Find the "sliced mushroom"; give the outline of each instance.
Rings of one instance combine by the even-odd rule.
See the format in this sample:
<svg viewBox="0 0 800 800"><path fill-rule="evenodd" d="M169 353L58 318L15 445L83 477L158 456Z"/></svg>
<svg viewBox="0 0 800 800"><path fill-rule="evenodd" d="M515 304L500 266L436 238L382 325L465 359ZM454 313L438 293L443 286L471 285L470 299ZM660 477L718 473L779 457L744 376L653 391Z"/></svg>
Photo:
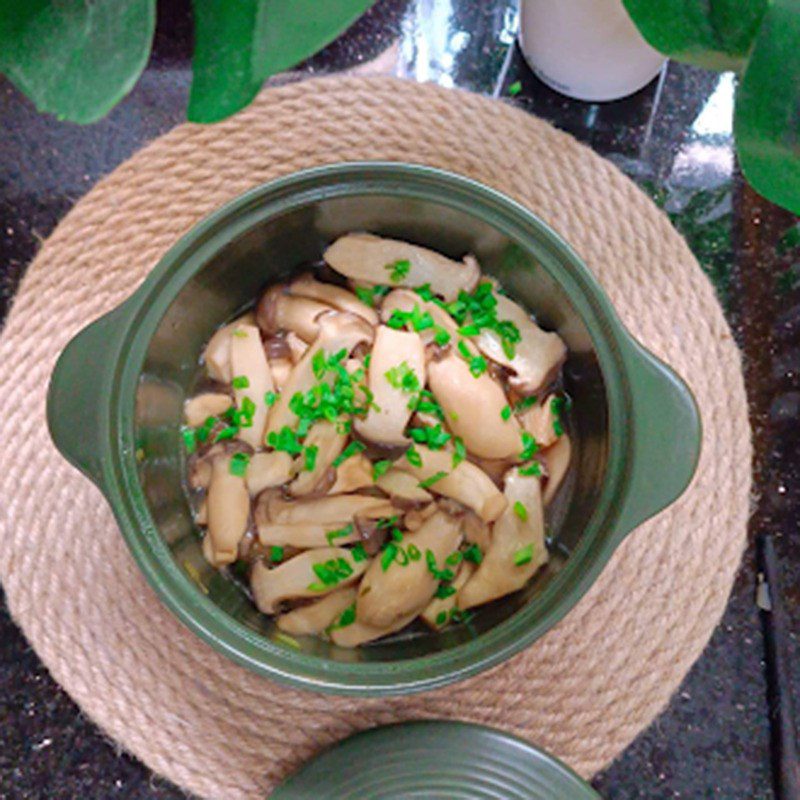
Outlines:
<svg viewBox="0 0 800 800"><path fill-rule="evenodd" d="M347 437L344 433L338 432L336 424L326 420L321 420L313 424L304 441L304 451L297 458L295 462L295 469L297 476L289 487L289 493L296 497L310 494L317 488L323 476L343 450ZM306 454L309 448L316 448L316 453L313 469L307 471L306 466L307 458Z"/></svg>
<svg viewBox="0 0 800 800"><path fill-rule="evenodd" d="M350 550L340 547L326 547L306 551L271 569L262 562L256 562L251 573L251 588L258 609L264 613L273 614L278 610L279 604L286 600L322 596L355 583L367 569L368 560L354 561ZM318 570L327 570L330 582L326 582L318 575Z"/></svg>
<svg viewBox="0 0 800 800"><path fill-rule="evenodd" d="M281 485L289 481L293 475L293 459L288 453L277 451L273 452L262 452L254 454L251 458L246 473L246 483L251 498L259 495L263 490Z"/></svg>
<svg viewBox="0 0 800 800"><path fill-rule="evenodd" d="M317 601L278 616L276 622L278 627L285 632L294 635L306 635L321 634L339 618L343 611L355 602L356 592L355 587L347 587L331 593Z"/></svg>
<svg viewBox="0 0 800 800"><path fill-rule="evenodd" d="M294 364L296 364L300 361L307 350L309 345L298 336L292 332L289 332L285 338L290 350L291 358Z"/></svg>
<svg viewBox="0 0 800 800"><path fill-rule="evenodd" d="M239 543L247 529L250 507L249 497L244 478L230 473L231 456L223 455L213 458L212 473L207 495L208 513L208 534L214 565L218 566L231 563L236 560Z"/></svg>
<svg viewBox="0 0 800 800"><path fill-rule="evenodd" d="M352 492L373 485L372 472L372 465L368 458L359 453L347 459L335 468L335 481L327 493L331 495Z"/></svg>
<svg viewBox="0 0 800 800"><path fill-rule="evenodd" d="M399 546L406 553L405 562L392 561L386 570L380 557L373 560L359 587L356 605L357 619L370 626L384 628L414 612L418 613L424 609L433 597L439 582L430 569L428 562L430 552L440 570L445 570L445 559L458 549L461 539L460 522L442 512L437 512L417 532L405 534ZM408 557L408 549L416 547L419 556L415 561Z"/></svg>
<svg viewBox="0 0 800 800"><path fill-rule="evenodd" d="M260 497L256 512L256 520L258 524L269 522L290 525L313 523L330 526L328 529L345 526L355 515L373 519L391 516L397 512L386 498L354 494L338 495L313 499L293 500L287 501L274 494L268 494Z"/></svg>
<svg viewBox="0 0 800 800"><path fill-rule="evenodd" d="M268 289L261 298L256 309L256 317L258 325L265 334L272 335L282 332L292 332L306 342L312 342L319 334L318 320L321 314L331 311L331 306L305 297L294 296L287 293L284 285L276 285Z"/></svg>
<svg viewBox="0 0 800 800"><path fill-rule="evenodd" d="M269 366L262 345L258 328L250 325L240 325L233 331L230 348L231 354L230 358L234 385L237 377L246 379L247 385L243 387L233 386L237 407L241 410L246 400L250 401L255 409L251 419L252 425L240 427L238 437L256 449L263 445L266 425L270 410L265 398L267 393L275 390Z"/></svg>
<svg viewBox="0 0 800 800"><path fill-rule="evenodd" d="M233 400L229 395L220 393L202 393L185 401L184 408L184 416L187 424L191 426L201 426L209 417L221 415L233 405Z"/></svg>
<svg viewBox="0 0 800 800"><path fill-rule="evenodd" d="M444 598L434 597L421 614L423 621L436 631L447 625L451 618L452 612L457 606L457 593L466 583L472 575L476 566L470 562L462 561L457 567L456 575L451 584L456 593Z"/></svg>
<svg viewBox="0 0 800 800"><path fill-rule="evenodd" d="M255 315L250 312L217 330L207 344L202 359L206 367L207 374L214 380L227 384L231 382L232 376L230 361L230 348L233 332L238 327L242 325L251 325L255 323Z"/></svg>
<svg viewBox="0 0 800 800"><path fill-rule="evenodd" d="M299 419L288 406L292 398L297 392L305 393L319 382L314 372L313 358L320 350L328 357L344 349L349 351L359 343L372 341L373 329L362 319L353 315L340 312L330 312L322 315L319 320L320 332L313 345L308 348L300 362L296 365L270 414L268 424L268 432L278 432L285 426L295 427ZM327 380L331 378L329 373L322 380Z"/></svg>
<svg viewBox="0 0 800 800"><path fill-rule="evenodd" d="M458 594L458 607L465 609L486 603L522 588L533 575L548 559L545 538L544 518L540 479L535 476L522 476L516 467L507 473L505 490L508 506L504 513L494 524L491 543L475 573Z"/></svg>
<svg viewBox="0 0 800 800"><path fill-rule="evenodd" d="M278 524L268 522L264 523L258 522L257 527L260 544L267 546L275 546L292 547L300 550L352 543L360 540L360 534L353 524L346 525L338 529L331 526L317 523Z"/></svg>
<svg viewBox="0 0 800 800"><path fill-rule="evenodd" d="M270 358L269 364L276 392L281 392L288 381L295 363L290 358Z"/></svg>
<svg viewBox="0 0 800 800"><path fill-rule="evenodd" d="M439 510L436 503L429 503L428 505L415 509L409 510L406 514L403 521L406 529L412 532L419 530L426 521L435 513Z"/></svg>
<svg viewBox="0 0 800 800"><path fill-rule="evenodd" d="M421 466L416 466L409 463L407 453L395 463L395 467L411 474L421 482L427 481L440 473L444 475L428 487L433 493L453 498L465 506L473 510L485 521L490 522L498 518L507 505L506 499L491 479L475 465L468 461L462 461L454 469L452 465L453 453L448 450L432 450L419 445L414 448L421 460Z"/></svg>
<svg viewBox="0 0 800 800"><path fill-rule="evenodd" d="M456 342L458 335L458 325L446 310L431 301L427 301L411 290L407 289L396 289L386 296L381 307L381 318L385 323L391 318L394 311L398 310L404 313L412 313L416 307L422 314L429 313L435 325L444 329L451 337L451 342ZM437 331L436 327L431 327L419 332L425 346L434 341Z"/></svg>
<svg viewBox="0 0 800 800"><path fill-rule="evenodd" d="M546 506L552 500L563 481L568 471L571 457L571 444L568 434L563 434L554 444L542 453L542 459L545 464L548 476L543 495L543 500Z"/></svg>
<svg viewBox="0 0 800 800"><path fill-rule="evenodd" d="M416 618L417 611L399 619L392 624L383 628L376 627L365 624L357 618L354 622L346 626L334 628L330 633L330 637L333 643L341 647L354 648L396 632L404 628Z"/></svg>
<svg viewBox="0 0 800 800"><path fill-rule="evenodd" d="M464 517L462 521L462 528L465 540L470 544L476 544L483 554L489 549L491 542L491 526L475 514L469 511Z"/></svg>
<svg viewBox="0 0 800 800"><path fill-rule="evenodd" d="M496 331L487 328L482 330L474 340L480 350L495 362L509 368L514 374L509 379L509 384L523 394L528 395L535 394L552 380L566 357L566 346L560 337L555 333L543 331L530 317L523 308L503 295L497 294L497 316L500 321L512 321L519 329L521 340L515 346L514 358L509 358L504 351L502 339Z"/></svg>
<svg viewBox="0 0 800 800"><path fill-rule="evenodd" d="M407 472L398 469L390 468L386 473L378 478L376 482L377 486L392 497L413 503L424 504L433 501L433 496L424 489L420 488L418 479Z"/></svg>
<svg viewBox="0 0 800 800"><path fill-rule="evenodd" d="M507 398L501 386L486 372L476 377L472 374L466 361L452 350L445 357L428 365L428 378L430 389L445 413L449 429L462 438L468 451L482 458L495 459L507 459L519 453L522 448L519 425L513 415L504 418L502 413L508 406Z"/></svg>
<svg viewBox="0 0 800 800"><path fill-rule="evenodd" d="M557 396L550 395L541 402L527 409L520 415L519 420L524 429L532 435L540 447L545 448L549 447L559 438L554 424L558 421L558 416L553 407L553 401Z"/></svg>
<svg viewBox="0 0 800 800"><path fill-rule="evenodd" d="M291 294L323 302L339 310L351 313L361 317L372 326L378 325L378 316L376 312L360 300L351 292L338 286L317 281L310 274L303 274L290 284L289 290Z"/></svg>
<svg viewBox="0 0 800 800"><path fill-rule="evenodd" d="M424 386L426 381L424 347L418 333L395 330L386 326L379 326L376 331L368 375L368 387L372 394L373 402L366 416L355 420L355 428L362 437L386 445L401 445L409 443L403 432L412 413L409 403ZM412 387L398 383L405 374L416 382Z"/></svg>
<svg viewBox="0 0 800 800"><path fill-rule="evenodd" d="M472 291L480 278L480 269L475 258L465 258L461 264L434 251L402 241L379 237L368 233L352 233L339 238L322 254L325 261L335 270L353 280L371 284L382 284L393 283L399 286L419 287L429 283L433 292L442 296L448 301L456 299L460 290ZM409 262L408 271L396 270L393 266L398 262Z"/></svg>

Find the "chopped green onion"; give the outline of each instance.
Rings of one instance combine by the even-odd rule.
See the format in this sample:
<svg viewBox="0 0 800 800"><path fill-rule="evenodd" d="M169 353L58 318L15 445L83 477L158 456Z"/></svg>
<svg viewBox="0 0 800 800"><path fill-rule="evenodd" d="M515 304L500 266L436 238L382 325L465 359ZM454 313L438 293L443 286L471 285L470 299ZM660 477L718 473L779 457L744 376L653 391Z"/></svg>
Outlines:
<svg viewBox="0 0 800 800"><path fill-rule="evenodd" d="M237 338L247 338L248 335L246 331L245 331L238 328L233 331L232 335Z"/></svg>
<svg viewBox="0 0 800 800"><path fill-rule="evenodd" d="M534 437L527 431L522 430L521 435L523 448L520 456L522 461L527 461L531 460L534 454L538 451L539 447Z"/></svg>
<svg viewBox="0 0 800 800"><path fill-rule="evenodd" d="M418 547L412 543L407 546L406 551L408 556L411 561L418 561L421 557L421 553Z"/></svg>
<svg viewBox="0 0 800 800"><path fill-rule="evenodd" d="M342 612L336 624L337 628L347 627L355 622L356 618L356 607L354 602Z"/></svg>
<svg viewBox="0 0 800 800"><path fill-rule="evenodd" d="M472 354L464 340L459 340L457 347L459 352L465 359L470 360L472 359Z"/></svg>
<svg viewBox="0 0 800 800"><path fill-rule="evenodd" d="M280 631L276 631L270 635L272 640L290 647L297 650L302 650L300 643L292 637Z"/></svg>
<svg viewBox="0 0 800 800"><path fill-rule="evenodd" d="M558 437L562 436L564 432L563 419L563 413L568 404L564 397L554 397L551 402L550 406L551 412L553 415L553 428L555 433Z"/></svg>
<svg viewBox="0 0 800 800"><path fill-rule="evenodd" d="M434 339L435 343L441 347L446 346L451 340L451 335L446 329L441 326L436 325L435 328Z"/></svg>
<svg viewBox="0 0 800 800"><path fill-rule="evenodd" d="M385 374L387 380L393 388L399 389L405 393L410 393L418 391L421 388L419 380L413 369L409 366L407 362L403 361L398 365L389 369Z"/></svg>
<svg viewBox="0 0 800 800"><path fill-rule="evenodd" d="M327 365L324 351L320 348L314 355L312 359L312 369L315 376L319 381L324 376L327 370Z"/></svg>
<svg viewBox="0 0 800 800"><path fill-rule="evenodd" d="M459 551L455 551L446 558L446 564L451 566L455 566L459 564L463 557L462 553Z"/></svg>
<svg viewBox="0 0 800 800"><path fill-rule="evenodd" d="M308 589L312 591L323 591L327 588L338 585L342 581L353 575L354 569L347 560L341 557L312 565L312 570L319 579L321 583L314 583L308 586Z"/></svg>
<svg viewBox="0 0 800 800"><path fill-rule="evenodd" d="M313 472L316 465L316 461L319 449L318 445L310 445L305 448L305 458L304 467L305 471Z"/></svg>
<svg viewBox="0 0 800 800"><path fill-rule="evenodd" d="M217 443L221 441L234 438L239 432L239 428L235 426L229 426L220 431L215 437L213 441Z"/></svg>
<svg viewBox="0 0 800 800"><path fill-rule="evenodd" d="M211 432L216 425L218 421L216 417L208 416L201 427L197 428L196 435L198 442L203 443L207 440Z"/></svg>
<svg viewBox="0 0 800 800"><path fill-rule="evenodd" d="M522 83L518 80L508 86L507 90L508 96L514 97L521 93L522 89Z"/></svg>
<svg viewBox="0 0 800 800"><path fill-rule="evenodd" d="M488 367L487 363L484 357L480 355L477 355L470 360L469 368L472 375L476 378L480 377L484 373L485 373Z"/></svg>
<svg viewBox="0 0 800 800"><path fill-rule="evenodd" d="M477 564L481 563L483 559L483 555L477 544L471 544L463 553L464 560Z"/></svg>
<svg viewBox="0 0 800 800"><path fill-rule="evenodd" d="M404 537L401 531L396 527L392 527L390 530L390 534L393 541L398 542L402 542Z"/></svg>
<svg viewBox="0 0 800 800"><path fill-rule="evenodd" d="M365 561L368 557L366 552L362 544L358 542L351 550L351 555L355 563L361 562Z"/></svg>
<svg viewBox="0 0 800 800"><path fill-rule="evenodd" d="M397 545L393 542L389 542L383 551L381 562L382 571L386 572L395 559L398 550Z"/></svg>
<svg viewBox="0 0 800 800"><path fill-rule="evenodd" d="M400 518L399 515L392 515L394 516L381 518L377 521L376 528L381 529L390 528L394 526L398 523Z"/></svg>
<svg viewBox="0 0 800 800"><path fill-rule="evenodd" d="M264 402L267 407L271 407L277 402L278 396L276 392L272 391L268 391L264 396Z"/></svg>
<svg viewBox="0 0 800 800"><path fill-rule="evenodd" d="M440 599L445 599L455 594L457 590L452 586L443 582L437 589L433 597Z"/></svg>
<svg viewBox="0 0 800 800"><path fill-rule="evenodd" d="M533 461L527 466L519 468L519 474L523 476L542 476L542 471L541 466L538 461Z"/></svg>
<svg viewBox="0 0 800 800"><path fill-rule="evenodd" d="M419 482L418 486L423 489L429 488L439 481L448 476L448 472L440 471L433 475L423 481Z"/></svg>
<svg viewBox="0 0 800 800"><path fill-rule="evenodd" d="M333 530L326 533L326 538L329 545L333 546L333 541L338 538L342 538L348 536L353 532L354 528L352 523L340 529Z"/></svg>
<svg viewBox="0 0 800 800"><path fill-rule="evenodd" d="M513 505L513 510L515 515L523 522L527 521L528 517L528 511L525 505L519 501L516 501Z"/></svg>
<svg viewBox="0 0 800 800"><path fill-rule="evenodd" d="M436 624L440 626L444 625L447 622L448 616L447 612L443 610L438 613L435 620Z"/></svg>
<svg viewBox="0 0 800 800"><path fill-rule="evenodd" d="M392 283L398 283L408 276L411 268L411 262L406 259L398 260L392 263L385 265L385 269L390 272L389 278Z"/></svg>
<svg viewBox="0 0 800 800"><path fill-rule="evenodd" d="M503 338L501 340L501 346L505 355L509 360L513 360L516 352L515 345L507 339Z"/></svg>
<svg viewBox="0 0 800 800"><path fill-rule="evenodd" d="M474 324L469 324L471 325L463 326L458 329L458 333L463 336L477 336L480 332L480 328Z"/></svg>
<svg viewBox="0 0 800 800"><path fill-rule="evenodd" d="M267 438L267 442L273 449L289 453L291 455L299 455L303 448L298 439L298 435L287 426L284 426L279 433L270 432Z"/></svg>
<svg viewBox="0 0 800 800"><path fill-rule="evenodd" d="M365 450L366 446L362 442L356 441L352 441L340 454L332 463L333 467L338 468L343 462L352 457Z"/></svg>
<svg viewBox="0 0 800 800"><path fill-rule="evenodd" d="M409 558L406 552L402 547L398 547L395 557L395 561L401 566L407 566L409 562Z"/></svg>
<svg viewBox="0 0 800 800"><path fill-rule="evenodd" d="M506 405L501 411L500 416L504 421L508 421L511 417L512 411L509 405Z"/></svg>
<svg viewBox="0 0 800 800"><path fill-rule="evenodd" d="M418 468L422 466L422 459L420 455L413 446L408 448L405 454L406 459L410 465Z"/></svg>
<svg viewBox="0 0 800 800"><path fill-rule="evenodd" d="M373 481L377 481L382 476L393 466L393 462L389 460L379 460L373 464Z"/></svg>
<svg viewBox="0 0 800 800"><path fill-rule="evenodd" d="M454 451L452 459L452 468L454 469L462 462L466 459L466 448L462 438L460 437L455 437L454 442Z"/></svg>
<svg viewBox="0 0 800 800"><path fill-rule="evenodd" d="M250 456L245 453L240 452L232 454L229 464L229 473L238 477L243 477L246 473L250 460Z"/></svg>
<svg viewBox="0 0 800 800"><path fill-rule="evenodd" d="M284 547L280 546L273 546L270 548L269 559L274 563L278 563L283 561L284 557Z"/></svg>
<svg viewBox="0 0 800 800"><path fill-rule="evenodd" d="M533 544L531 543L518 550L514 554L513 559L515 566L522 566L531 562L533 557Z"/></svg>
<svg viewBox="0 0 800 800"><path fill-rule="evenodd" d="M365 368L369 368L371 361L371 353L367 353L363 361Z"/></svg>
<svg viewBox="0 0 800 800"><path fill-rule="evenodd" d="M457 412L453 411L450 412L450 417L452 421L456 421L456 423L459 419L459 416Z"/></svg>
<svg viewBox="0 0 800 800"><path fill-rule="evenodd" d="M434 320L429 312L422 312L419 305L415 304L410 316L410 320L413 330L417 332L420 332L434 327Z"/></svg>
<svg viewBox="0 0 800 800"><path fill-rule="evenodd" d="M537 395L531 395L533 396L526 397L519 401L515 405L515 411L519 413L523 412L531 407L536 404L537 400Z"/></svg>
<svg viewBox="0 0 800 800"><path fill-rule="evenodd" d="M421 297L427 301L431 301L434 300L434 294L430 286L430 282L423 285L415 288L414 291Z"/></svg>
<svg viewBox="0 0 800 800"><path fill-rule="evenodd" d="M249 388L250 384L248 377L244 375L232 377L232 387L235 389L244 389Z"/></svg>
<svg viewBox="0 0 800 800"><path fill-rule="evenodd" d="M197 436L195 431L193 428L186 426L181 429L181 432L185 448L187 453L191 454L195 452L197 448Z"/></svg>

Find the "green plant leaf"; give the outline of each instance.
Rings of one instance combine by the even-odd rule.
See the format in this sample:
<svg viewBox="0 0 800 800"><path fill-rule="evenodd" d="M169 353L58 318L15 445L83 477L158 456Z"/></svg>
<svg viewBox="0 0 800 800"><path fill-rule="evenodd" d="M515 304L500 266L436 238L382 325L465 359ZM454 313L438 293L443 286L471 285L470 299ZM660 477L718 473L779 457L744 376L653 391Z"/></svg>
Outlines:
<svg viewBox="0 0 800 800"><path fill-rule="evenodd" d="M187 118L196 122L213 122L223 119L244 107L252 100L267 77L292 66L317 52L353 23L376 0L221 0L194 0L195 46L193 61L193 77Z"/></svg>
<svg viewBox="0 0 800 800"><path fill-rule="evenodd" d="M623 0L626 10L643 37L656 49L672 58L714 70L741 69L755 37L769 0Z"/></svg>
<svg viewBox="0 0 800 800"><path fill-rule="evenodd" d="M0 0L0 71L33 101L39 111L51 113L62 119L80 123L90 123L102 117L134 86L148 59L155 25L155 0Z"/></svg>
<svg viewBox="0 0 800 800"><path fill-rule="evenodd" d="M759 193L796 214L800 214L800 6L796 0L773 0L763 20L748 63L737 92L734 129L739 158L745 177Z"/></svg>

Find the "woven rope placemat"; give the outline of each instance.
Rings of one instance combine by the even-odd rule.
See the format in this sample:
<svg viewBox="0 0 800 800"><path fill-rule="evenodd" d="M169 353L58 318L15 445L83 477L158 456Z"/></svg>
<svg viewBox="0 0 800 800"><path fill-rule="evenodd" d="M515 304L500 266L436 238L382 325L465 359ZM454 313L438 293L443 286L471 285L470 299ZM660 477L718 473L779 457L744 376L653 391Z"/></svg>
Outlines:
<svg viewBox="0 0 800 800"><path fill-rule="evenodd" d="M104 731L158 773L205 798L256 799L319 748L364 727L415 718L461 718L506 729L552 751L587 777L608 763L658 714L702 650L723 612L745 542L750 476L749 430L739 357L713 291L683 240L650 201L621 172L567 135L510 106L471 94L383 78L338 77L267 89L247 111L210 128L184 124L136 154L77 203L42 248L24 280L0 343L0 575L13 616L53 676ZM99 492L58 455L48 437L44 420L45 389L58 353L80 328L124 300L177 238L217 206L262 182L312 165L359 159L404 160L453 170L499 189L533 209L567 239L595 272L630 331L687 379L703 412L703 452L693 485L676 504L629 536L586 597L556 628L522 654L474 679L420 696L377 699L334 698L283 688L232 664L185 630L161 605L138 572Z"/></svg>

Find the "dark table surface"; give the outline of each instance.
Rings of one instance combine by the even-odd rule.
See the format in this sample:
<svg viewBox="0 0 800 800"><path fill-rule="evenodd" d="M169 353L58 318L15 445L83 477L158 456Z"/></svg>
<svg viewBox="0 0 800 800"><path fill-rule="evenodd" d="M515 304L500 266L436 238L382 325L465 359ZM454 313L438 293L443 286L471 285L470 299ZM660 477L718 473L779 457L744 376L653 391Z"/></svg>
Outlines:
<svg viewBox="0 0 800 800"><path fill-rule="evenodd" d="M800 222L755 194L742 180L734 155L731 130L734 78L671 63L661 77L629 99L601 105L571 101L547 89L529 72L514 44L517 25L515 0L383 0L339 40L297 70L306 75L360 68L507 97L509 86L521 80L522 89L513 102L567 130L621 167L667 212L714 283L743 354L755 440L755 489L751 533L774 532L790 626L789 661L798 706L800 663L796 633L800 630L800 549L796 526L800 497L798 440L800 433L800 291ZM754 600L756 572L752 545L748 550L726 612L711 641L662 716L593 783L606 798L773 798L762 633ZM137 87L105 120L85 128L38 115L28 101L0 77L0 321L4 317L25 268L43 240L80 196L143 144L183 121L190 77L191 23L187 2L161 2L153 58ZM2 606L0 610L0 798L150 798L172 800L185 795L121 752L94 727L49 676Z"/></svg>

